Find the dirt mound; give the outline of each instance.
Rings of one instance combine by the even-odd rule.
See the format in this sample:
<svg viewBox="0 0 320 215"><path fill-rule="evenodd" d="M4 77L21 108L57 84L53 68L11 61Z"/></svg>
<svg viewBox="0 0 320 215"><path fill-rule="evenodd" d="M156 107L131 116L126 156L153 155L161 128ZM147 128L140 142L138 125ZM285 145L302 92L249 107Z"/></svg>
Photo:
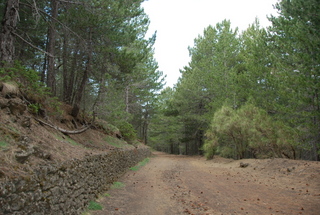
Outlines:
<svg viewBox="0 0 320 215"><path fill-rule="evenodd" d="M123 141L117 130L115 134L105 128L107 123L100 120L94 122L90 129L80 134L64 134L55 128L59 127L62 130L73 131L81 129L88 125L90 121L90 116L83 115L82 118L73 118L70 114L70 106L58 103L59 107L51 108L44 105L36 105L30 103L22 97L12 94L8 95L7 93L4 95L0 95L0 117L1 121L0 130L0 180L15 178L26 175L39 165L49 162L52 163L73 159L79 159L89 154L97 154L103 151L113 150L118 147L134 147ZM100 123L104 123L103 127Z"/></svg>

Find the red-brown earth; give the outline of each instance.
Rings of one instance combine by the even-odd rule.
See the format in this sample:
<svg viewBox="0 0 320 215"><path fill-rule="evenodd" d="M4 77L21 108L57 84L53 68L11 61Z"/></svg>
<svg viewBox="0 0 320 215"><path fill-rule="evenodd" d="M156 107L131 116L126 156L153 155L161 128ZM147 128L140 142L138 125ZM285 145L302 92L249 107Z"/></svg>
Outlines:
<svg viewBox="0 0 320 215"><path fill-rule="evenodd" d="M234 160L217 157L211 161L199 156L187 156L169 155L155 151L153 156L148 163L137 171L128 171L119 181L125 186L111 189L97 201L103 206L103 210L88 211L87 214L97 215L120 214L126 215L130 214L141 215L182 214L251 214L255 215L274 214L286 214L291 215L295 214L316 215L320 214L320 162L282 159L270 159L260 160L256 159ZM250 164L245 168L240 168L240 162Z"/></svg>

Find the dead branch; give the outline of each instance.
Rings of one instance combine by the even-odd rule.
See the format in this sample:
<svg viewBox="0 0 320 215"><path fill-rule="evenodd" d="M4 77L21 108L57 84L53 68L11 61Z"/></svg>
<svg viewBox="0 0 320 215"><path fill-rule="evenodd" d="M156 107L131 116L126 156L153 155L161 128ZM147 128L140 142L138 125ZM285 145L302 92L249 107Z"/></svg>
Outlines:
<svg viewBox="0 0 320 215"><path fill-rule="evenodd" d="M37 47L26 40L18 34L14 32L13 33L14 35L21 39L21 40L29 45L34 48L41 52L42 52L47 55L51 57L55 57L53 55Z"/></svg>
<svg viewBox="0 0 320 215"><path fill-rule="evenodd" d="M54 129L59 131L63 133L64 134L79 134L84 132L90 128L91 126L91 124L88 126L79 130L67 130L54 125L48 123L36 118L34 118L34 119L42 124L47 125L49 127L54 128Z"/></svg>
<svg viewBox="0 0 320 215"><path fill-rule="evenodd" d="M48 123L44 121L34 117L34 119L42 124L43 124L49 127L54 128L54 129L59 131L63 133L64 134L79 134L84 132L90 128L91 128L92 125L95 120L95 118L96 114L94 112L93 117L92 121L89 124L89 125L81 129L77 130L67 130L59 127L50 123Z"/></svg>

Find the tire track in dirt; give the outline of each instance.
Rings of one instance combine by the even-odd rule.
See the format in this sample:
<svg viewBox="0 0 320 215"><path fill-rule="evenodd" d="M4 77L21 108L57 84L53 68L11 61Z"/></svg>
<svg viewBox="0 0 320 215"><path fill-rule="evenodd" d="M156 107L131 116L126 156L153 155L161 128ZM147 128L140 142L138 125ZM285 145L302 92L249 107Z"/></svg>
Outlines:
<svg viewBox="0 0 320 215"><path fill-rule="evenodd" d="M103 210L89 212L93 215L117 214L126 215L130 214L135 215L190 214L199 215L232 214L295 214L318 215L320 210L320 189L317 178L308 181L308 186L310 191L302 193L305 188L305 182L298 181L307 179L290 176L286 176L279 172L258 171L255 167L245 168L239 168L237 161L230 163L208 161L200 157L178 156L156 152L154 157L151 158L149 163L136 172L130 171L123 176L119 181L125 184L125 187L118 189L112 189L108 191L109 197L103 197L98 200L103 206Z"/></svg>

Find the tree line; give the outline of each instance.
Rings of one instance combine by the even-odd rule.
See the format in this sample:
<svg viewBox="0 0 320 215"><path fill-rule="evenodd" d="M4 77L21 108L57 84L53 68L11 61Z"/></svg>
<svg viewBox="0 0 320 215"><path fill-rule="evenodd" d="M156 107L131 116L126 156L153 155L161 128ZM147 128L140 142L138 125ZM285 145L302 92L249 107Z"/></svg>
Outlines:
<svg viewBox="0 0 320 215"><path fill-rule="evenodd" d="M141 7L142 0L95 0L91 1L81 0L7 0L0 4L1 21L0 42L0 82L14 76L18 81L27 83L26 93L30 89L38 94L47 93L71 106L72 114L76 119L80 114L80 109L89 112L96 112L97 116L118 127L129 140L137 137L149 145L156 149L176 154L204 154L211 159L215 154L236 159L248 158L287 157L285 158L320 160L320 104L319 100L320 58L320 0L281 0L275 6L279 15L268 17L272 24L269 28L262 28L257 20L243 32L231 28L230 20L224 20L214 26L208 26L194 41L194 46L189 47L191 62L181 70L181 77L175 87L163 89L164 78L153 55L153 46L156 39L156 34L146 39L146 34L150 20ZM28 100L35 111L39 109L41 99ZM45 92L36 90L41 86L47 87Z"/></svg>
<svg viewBox="0 0 320 215"><path fill-rule="evenodd" d="M31 82L37 82L48 88L51 97L56 97L72 107L72 116L78 117L81 109L90 112L95 111L99 117L120 128L130 136L135 137L134 131L138 131L138 137L146 141L149 117L158 91L163 87L164 78L161 72L157 70L158 66L153 56L153 46L156 38L156 34L149 38L145 38L150 20L141 6L142 0L95 0L91 1L81 0L52 0L48 1L40 0L7 0L0 4L1 21L0 46L1 75L2 79L18 70L30 79L31 73L36 75ZM40 105L34 100L35 105Z"/></svg>
<svg viewBox="0 0 320 215"><path fill-rule="evenodd" d="M188 48L191 59L190 63L181 70L181 77L175 87L164 89L158 98L156 114L152 117L150 135L150 145L157 149L176 154L204 154L211 159L215 154L236 159L253 158L282 157L296 159L320 160L320 104L319 100L320 78L320 0L282 0L275 5L279 15L267 17L272 24L269 28L261 28L258 19L243 32L231 28L230 20L224 20L214 26L208 26L194 41L194 46Z"/></svg>

